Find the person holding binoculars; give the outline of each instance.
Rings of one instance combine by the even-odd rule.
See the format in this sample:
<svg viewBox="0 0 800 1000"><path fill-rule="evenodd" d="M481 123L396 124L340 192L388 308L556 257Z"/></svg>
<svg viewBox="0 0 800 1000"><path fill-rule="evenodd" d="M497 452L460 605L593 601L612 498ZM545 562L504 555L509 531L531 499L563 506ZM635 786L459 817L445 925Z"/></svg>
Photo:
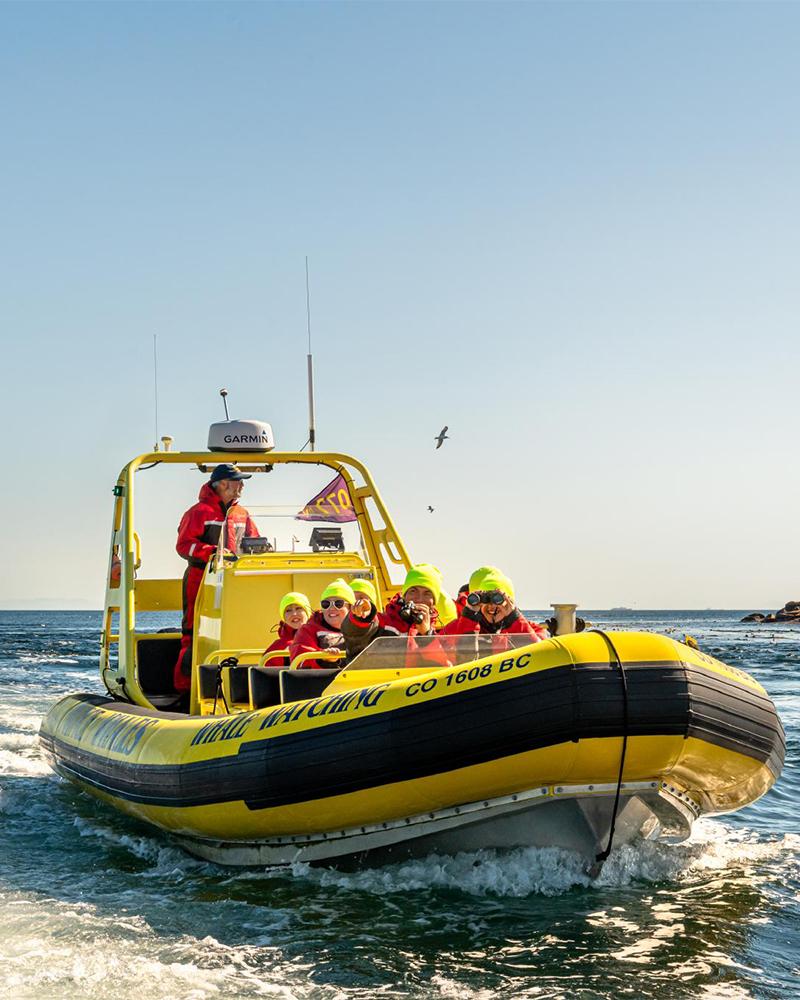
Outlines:
<svg viewBox="0 0 800 1000"><path fill-rule="evenodd" d="M496 567L484 565L471 574L466 604L460 616L441 631L442 635L455 635L475 633L486 634L508 633L513 634L530 634L532 643L549 637L544 627L528 621L516 607L514 587L510 579Z"/></svg>

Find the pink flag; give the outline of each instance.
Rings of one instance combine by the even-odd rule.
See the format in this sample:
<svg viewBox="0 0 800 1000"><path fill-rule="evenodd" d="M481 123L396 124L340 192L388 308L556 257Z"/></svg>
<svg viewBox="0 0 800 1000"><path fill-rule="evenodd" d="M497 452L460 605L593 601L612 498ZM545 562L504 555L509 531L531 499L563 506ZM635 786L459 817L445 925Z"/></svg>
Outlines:
<svg viewBox="0 0 800 1000"><path fill-rule="evenodd" d="M319 521L343 523L357 520L347 486L342 474L339 475L310 500L302 510L296 515L296 519L306 521Z"/></svg>

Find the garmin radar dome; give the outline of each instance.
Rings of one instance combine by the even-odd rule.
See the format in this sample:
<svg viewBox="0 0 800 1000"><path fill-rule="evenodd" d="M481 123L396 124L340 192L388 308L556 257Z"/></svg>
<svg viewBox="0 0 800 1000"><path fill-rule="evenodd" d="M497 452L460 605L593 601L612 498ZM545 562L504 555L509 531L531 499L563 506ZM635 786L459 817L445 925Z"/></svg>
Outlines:
<svg viewBox="0 0 800 1000"><path fill-rule="evenodd" d="M275 446L273 434L270 424L256 420L229 420L212 424L209 429L208 442L208 447L210 451L260 452L273 450Z"/></svg>
<svg viewBox="0 0 800 1000"><path fill-rule="evenodd" d="M273 450L275 446L271 424L256 420L230 420L227 402L228 390L224 388L219 390L224 404L226 420L212 424L209 429L208 446L209 451L261 452Z"/></svg>

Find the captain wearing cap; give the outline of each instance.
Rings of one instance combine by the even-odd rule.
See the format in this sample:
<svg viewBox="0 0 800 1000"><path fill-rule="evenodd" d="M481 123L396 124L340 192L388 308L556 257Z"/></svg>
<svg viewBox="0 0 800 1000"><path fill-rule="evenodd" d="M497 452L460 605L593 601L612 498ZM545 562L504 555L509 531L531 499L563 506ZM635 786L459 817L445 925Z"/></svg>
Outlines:
<svg viewBox="0 0 800 1000"><path fill-rule="evenodd" d="M208 482L201 487L198 501L183 515L178 530L177 553L189 563L183 578L183 611L181 648L174 670L174 686L178 692L188 692L191 684L192 643L195 602L206 565L217 549L223 527L225 532L223 543L225 550L235 553L243 537L258 537L258 529L245 508L237 504L243 488L243 480L251 478L251 474L241 472L235 465L224 463L215 467Z"/></svg>

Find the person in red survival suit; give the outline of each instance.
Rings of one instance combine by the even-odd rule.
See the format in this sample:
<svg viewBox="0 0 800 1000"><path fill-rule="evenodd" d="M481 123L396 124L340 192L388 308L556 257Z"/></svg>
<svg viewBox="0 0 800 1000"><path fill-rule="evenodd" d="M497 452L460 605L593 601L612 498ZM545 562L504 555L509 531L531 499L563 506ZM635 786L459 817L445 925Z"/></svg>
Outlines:
<svg viewBox="0 0 800 1000"><path fill-rule="evenodd" d="M411 567L406 576L401 594L395 595L382 612L378 611L373 600L365 599L359 600L341 627L345 636L348 658L352 658L368 646L375 638L404 635L409 637L406 652L405 667L447 666L447 659L436 639L436 629L439 619L438 605L442 600L441 577L431 564L419 564ZM352 585L357 589L360 580Z"/></svg>
<svg viewBox="0 0 800 1000"><path fill-rule="evenodd" d="M467 606L467 599L470 592L470 588L468 582L459 588L458 594L455 603L458 615L460 617Z"/></svg>
<svg viewBox="0 0 800 1000"><path fill-rule="evenodd" d="M215 467L208 482L200 490L199 501L186 511L180 522L176 550L189 564L183 576L183 610L181 648L173 673L174 688L180 692L188 692L191 684L192 645L195 602L206 565L217 549L221 530L225 526L224 549L235 554L242 538L259 536L258 529L246 510L237 503L243 488L243 480L250 478L250 474L241 472L236 466L225 463Z"/></svg>
<svg viewBox="0 0 800 1000"><path fill-rule="evenodd" d="M486 566L478 569L470 577L467 605L461 615L442 630L441 635L482 634L529 634L533 643L548 638L549 634L544 627L528 621L516 607L514 587L510 579L496 567Z"/></svg>
<svg viewBox="0 0 800 1000"><path fill-rule="evenodd" d="M306 623L297 630L295 638L290 647L290 661L302 653L326 650L345 649L344 637L341 630L342 623L348 616L355 600L353 592L345 580L340 578L331 582L322 592L320 602L321 610L314 612ZM301 664L301 668L316 669L325 669L343 665L343 660L316 660L310 659Z"/></svg>
<svg viewBox="0 0 800 1000"><path fill-rule="evenodd" d="M312 610L308 597L300 592L289 592L283 596L279 605L280 621L276 629L279 635L265 651L265 659L263 665L273 667L288 667L290 662L288 656L267 656L271 653L288 650L295 639L298 631L308 622L312 614Z"/></svg>

